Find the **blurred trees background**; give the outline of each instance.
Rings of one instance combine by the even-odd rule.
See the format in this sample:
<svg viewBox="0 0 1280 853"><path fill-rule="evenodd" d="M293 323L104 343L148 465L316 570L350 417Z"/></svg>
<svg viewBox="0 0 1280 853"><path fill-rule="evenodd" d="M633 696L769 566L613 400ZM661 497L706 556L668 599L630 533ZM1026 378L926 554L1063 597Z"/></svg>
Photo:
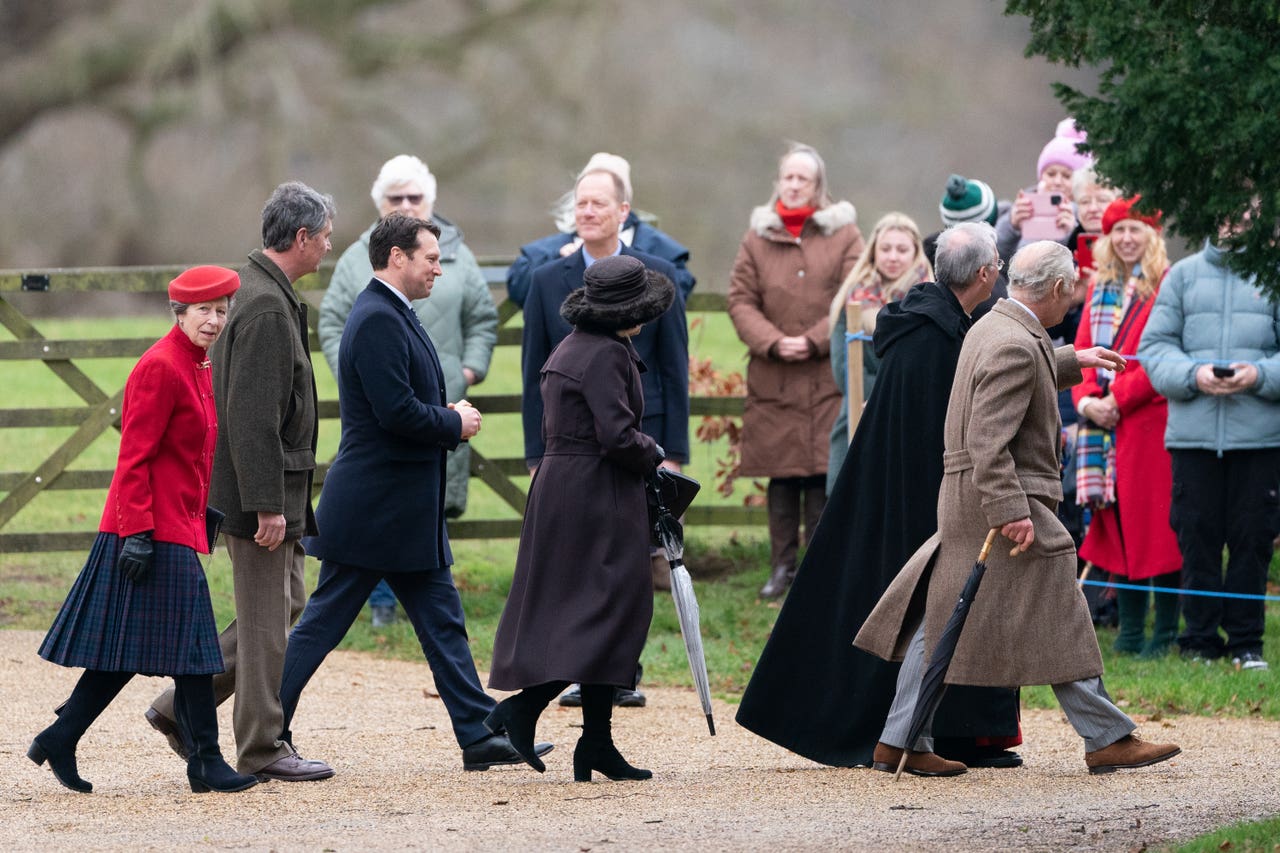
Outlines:
<svg viewBox="0 0 1280 853"><path fill-rule="evenodd" d="M865 232L883 212L899 208L916 217L925 233L938 228L937 204L950 172L986 179L1002 198L1034 180L1035 159L1064 112L1049 91L1053 79L1088 86L1096 77L1022 57L1030 33L1025 18L1006 18L998 2L884 3L877 0L650 0L644 3L594 0L4 0L0 12L0 268L159 263L237 262L259 242L258 213L272 186L295 177L335 196L339 207L334 244L339 252L375 217L368 189L382 161L400 152L424 158L441 181L437 210L460 224L477 253L507 253L552 229L547 209L594 150L609 150L631 159L637 204L693 249L692 269L707 289L722 289L750 208L767 200L777 158L789 138L810 142L825 154L834 195L854 201Z"/></svg>
<svg viewBox="0 0 1280 853"><path fill-rule="evenodd" d="M1088 130L1101 170L1120 187L1143 193L1143 203L1172 217L1174 231L1198 245L1206 238L1216 238L1222 224L1242 225L1246 210L1251 223L1232 239L1227 264L1260 282L1280 299L1280 83L1280 3L1275 0L1230 0L1152 5L1146 0L1009 0L1008 9L1029 17L1034 34L1027 51L1073 67L1084 65L1102 70L1095 95L1067 85L1055 85L1056 94Z"/></svg>

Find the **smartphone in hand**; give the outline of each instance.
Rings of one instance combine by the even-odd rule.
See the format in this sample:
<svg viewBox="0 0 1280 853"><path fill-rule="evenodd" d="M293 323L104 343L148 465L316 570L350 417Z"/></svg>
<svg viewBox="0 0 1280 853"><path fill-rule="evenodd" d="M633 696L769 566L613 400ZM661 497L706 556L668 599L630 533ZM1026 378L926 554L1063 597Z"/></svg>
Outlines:
<svg viewBox="0 0 1280 853"><path fill-rule="evenodd" d="M1229 378L1235 375L1235 369L1229 366L1213 365L1212 368L1213 375L1219 378Z"/></svg>
<svg viewBox="0 0 1280 853"><path fill-rule="evenodd" d="M1056 222L1060 205L1064 202L1061 193L1042 191L1036 191L1026 195L1032 202L1032 216L1022 222L1021 231L1023 239L1028 241L1041 240L1060 240L1067 235L1059 229Z"/></svg>
<svg viewBox="0 0 1280 853"><path fill-rule="evenodd" d="M1082 270L1095 268L1093 249L1094 244L1101 235L1097 234L1082 233L1077 236L1077 241L1074 256L1077 266Z"/></svg>

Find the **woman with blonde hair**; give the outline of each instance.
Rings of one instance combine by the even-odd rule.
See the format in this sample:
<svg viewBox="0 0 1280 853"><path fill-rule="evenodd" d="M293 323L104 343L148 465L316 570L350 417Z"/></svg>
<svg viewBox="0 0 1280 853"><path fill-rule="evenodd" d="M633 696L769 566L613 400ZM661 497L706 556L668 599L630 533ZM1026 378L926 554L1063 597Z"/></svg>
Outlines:
<svg viewBox="0 0 1280 853"><path fill-rule="evenodd" d="M898 301L916 284L933 279L933 270L925 254L921 233L914 220L901 212L889 212L877 222L861 255L831 302L828 315L831 326L831 365L836 384L840 390L842 403L831 430L826 486L829 494L845 458L849 442L847 389L846 306L854 301L862 306L860 332L868 338L873 333L877 316L883 305ZM880 361L868 339L863 341L863 401L869 398Z"/></svg>
<svg viewBox="0 0 1280 853"><path fill-rule="evenodd" d="M1155 621L1151 639L1144 637L1149 592L1139 589L1116 589L1119 627L1115 651L1155 658L1172 647L1178 631L1181 555L1169 521L1172 490L1171 458L1164 445L1168 401L1154 390L1142 363L1132 360L1122 374L1086 368L1083 381L1073 389L1073 399L1081 419L1077 439L1077 502L1092 509L1092 516L1079 556L1116 576L1124 583L1155 587ZM1097 274L1086 296L1085 309L1075 341L1077 349L1100 345L1125 353L1135 352L1169 263L1157 211L1151 215L1134 209L1139 197L1115 199L1107 208L1102 219L1103 236L1094 247Z"/></svg>
<svg viewBox="0 0 1280 853"><path fill-rule="evenodd" d="M744 477L768 477L767 497L772 573L761 591L762 598L776 598L784 593L794 578L803 516L806 543L825 505L829 434L841 397L831 376L828 307L862 251L863 241L852 203L836 200L828 193L825 164L815 148L795 142L780 160L769 202L754 209L733 266L728 295L728 314L749 352L740 470Z"/></svg>

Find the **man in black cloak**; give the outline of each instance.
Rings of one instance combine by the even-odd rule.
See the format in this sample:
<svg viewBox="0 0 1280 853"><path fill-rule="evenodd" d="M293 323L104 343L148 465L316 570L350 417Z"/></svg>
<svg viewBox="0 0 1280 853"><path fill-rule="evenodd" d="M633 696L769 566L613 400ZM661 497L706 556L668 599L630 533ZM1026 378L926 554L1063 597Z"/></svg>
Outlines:
<svg viewBox="0 0 1280 853"><path fill-rule="evenodd" d="M937 281L915 285L902 300L882 309L872 341L882 366L821 519L735 716L741 726L804 757L833 766L869 765L895 692L899 663L886 662L852 646L852 639L902 566L936 530L936 506L943 473L943 431L949 395L963 339L972 322L969 313L989 296L1001 272L993 228L983 223L961 223L939 235L935 268ZM949 686L934 722L936 752L972 766L1018 767L1022 759L1000 747L1019 743L1018 693L1011 689Z"/></svg>

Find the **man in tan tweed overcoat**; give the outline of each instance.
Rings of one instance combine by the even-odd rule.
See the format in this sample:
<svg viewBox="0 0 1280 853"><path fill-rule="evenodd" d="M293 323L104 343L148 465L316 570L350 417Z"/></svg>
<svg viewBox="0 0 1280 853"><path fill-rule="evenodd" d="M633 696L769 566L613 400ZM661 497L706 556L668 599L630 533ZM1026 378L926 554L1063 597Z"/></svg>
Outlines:
<svg viewBox="0 0 1280 853"><path fill-rule="evenodd" d="M854 645L885 659L903 661L895 698L872 766L894 770L904 748L910 747L906 769L918 775L947 776L965 772L965 765L935 756L928 730L913 744L905 743L924 668L964 585L988 530L996 529L1017 547L994 549L945 678L948 683L988 686L1051 685L1069 720L1085 741L1087 767L1095 773L1156 763L1180 752L1174 744L1148 744L1131 735L1136 725L1110 701L1102 682L1102 662L1086 602L1076 582L1076 556L1072 538L1054 514L1061 495L1057 391L1080 382L1082 366L1124 370L1123 358L1100 347L1075 352L1070 345L1054 350L1044 329L1061 321L1070 304L1077 278L1069 251L1056 242L1042 241L1024 247L1010 263L1010 298L1003 300L966 335L951 394L944 434L944 477L938 499L938 532L918 550L891 585L858 634Z"/></svg>

